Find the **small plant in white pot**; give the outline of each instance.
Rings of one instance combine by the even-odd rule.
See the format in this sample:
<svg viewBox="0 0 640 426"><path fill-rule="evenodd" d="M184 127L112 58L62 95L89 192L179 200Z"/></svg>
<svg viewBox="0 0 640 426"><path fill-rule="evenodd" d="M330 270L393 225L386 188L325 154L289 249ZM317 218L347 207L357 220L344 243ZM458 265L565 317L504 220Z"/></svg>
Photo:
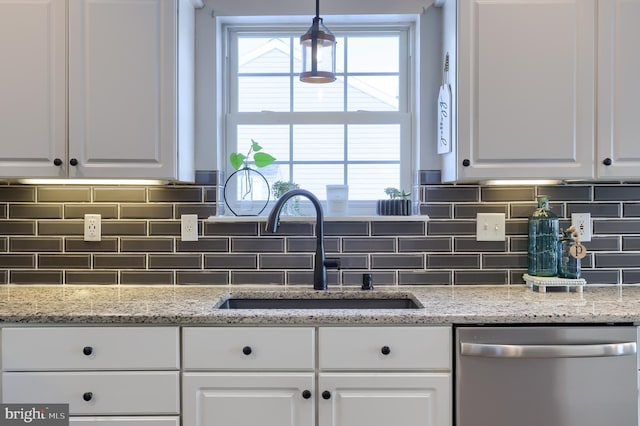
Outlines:
<svg viewBox="0 0 640 426"><path fill-rule="evenodd" d="M397 215L406 216L411 215L412 207L411 201L409 198L410 194L393 187L387 187L384 191L389 197L389 199L381 200L377 200L377 215Z"/></svg>
<svg viewBox="0 0 640 426"><path fill-rule="evenodd" d="M272 184L271 189L275 199L279 199L283 195L290 190L295 189L300 189L299 185L293 182L287 181L277 181ZM299 197L294 197L286 203L283 207L282 215L297 216L301 215L299 203Z"/></svg>

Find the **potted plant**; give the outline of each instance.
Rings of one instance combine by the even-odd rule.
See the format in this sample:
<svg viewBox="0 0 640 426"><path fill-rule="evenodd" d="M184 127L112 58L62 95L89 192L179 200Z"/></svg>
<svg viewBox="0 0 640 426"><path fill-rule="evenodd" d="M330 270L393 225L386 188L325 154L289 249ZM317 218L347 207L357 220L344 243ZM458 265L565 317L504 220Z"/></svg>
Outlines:
<svg viewBox="0 0 640 426"><path fill-rule="evenodd" d="M290 190L295 189L300 189L299 185L293 182L287 181L282 181L280 180L273 183L271 187L272 194L276 200ZM291 216L301 215L299 203L299 197L294 197L286 203L283 207L282 215L286 215Z"/></svg>
<svg viewBox="0 0 640 426"><path fill-rule="evenodd" d="M231 165L235 170L226 180L224 185L223 196L225 204L234 215L258 216L265 209L268 203L270 195L270 188L267 180L264 175L256 169L268 166L277 159L262 150L262 146L251 138L251 144L247 153L232 152L229 157L229 161ZM256 178L266 185L266 190L267 198L264 202L260 201L255 207L253 202L253 192ZM237 195L230 200L229 197L232 188ZM238 204L234 205L235 209L231 206L233 200L237 200ZM241 210L245 212L244 214L238 214L236 210ZM249 165L252 161L256 168Z"/></svg>
<svg viewBox="0 0 640 426"><path fill-rule="evenodd" d="M389 199L381 200L377 200L377 215L401 215L406 216L411 215L411 200L409 199L410 193L406 193L403 189L401 192L398 188L388 187L383 190L389 197Z"/></svg>

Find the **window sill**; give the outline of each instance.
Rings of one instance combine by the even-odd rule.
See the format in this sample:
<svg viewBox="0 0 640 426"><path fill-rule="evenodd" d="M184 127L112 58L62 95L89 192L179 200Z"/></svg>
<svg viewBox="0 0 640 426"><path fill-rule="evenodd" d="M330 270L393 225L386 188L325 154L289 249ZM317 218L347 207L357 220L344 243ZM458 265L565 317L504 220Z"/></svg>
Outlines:
<svg viewBox="0 0 640 426"><path fill-rule="evenodd" d="M411 222L422 221L426 222L430 218L426 215L396 216L385 216L373 215L371 216L328 216L324 217L324 222L361 222L378 221ZM209 216L204 222L267 222L267 216ZM315 222L315 215L313 216L281 216L280 220L284 222Z"/></svg>

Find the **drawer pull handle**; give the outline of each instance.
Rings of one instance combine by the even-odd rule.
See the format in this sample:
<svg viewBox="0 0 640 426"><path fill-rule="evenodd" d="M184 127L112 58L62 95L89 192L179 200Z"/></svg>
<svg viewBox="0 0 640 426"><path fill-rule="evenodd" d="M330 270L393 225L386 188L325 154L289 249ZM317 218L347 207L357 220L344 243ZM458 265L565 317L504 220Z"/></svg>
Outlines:
<svg viewBox="0 0 640 426"><path fill-rule="evenodd" d="M322 398L326 400L327 400L331 398L331 392L330 392L326 390L322 392Z"/></svg>
<svg viewBox="0 0 640 426"><path fill-rule="evenodd" d="M250 355L252 352L252 348L249 346L244 346L242 350L243 354L246 355Z"/></svg>
<svg viewBox="0 0 640 426"><path fill-rule="evenodd" d="M63 162L62 161L60 158L55 158L53 162L53 163L55 166L59 166L62 165Z"/></svg>
<svg viewBox="0 0 640 426"><path fill-rule="evenodd" d="M71 166L77 166L78 164L78 160L75 158L71 158L69 162Z"/></svg>
<svg viewBox="0 0 640 426"><path fill-rule="evenodd" d="M83 395L83 400L89 402L87 401L91 401L93 397L93 393L91 392L85 392Z"/></svg>
<svg viewBox="0 0 640 426"><path fill-rule="evenodd" d="M384 355L389 355L391 351L390 347L388 346L383 346L381 349L381 353Z"/></svg>
<svg viewBox="0 0 640 426"><path fill-rule="evenodd" d="M83 354L87 356L90 356L93 352L93 348L90 346L85 346L83 349Z"/></svg>
<svg viewBox="0 0 640 426"><path fill-rule="evenodd" d="M608 166L612 165L612 159L610 158L606 158L603 160L603 164L606 166Z"/></svg>
<svg viewBox="0 0 640 426"><path fill-rule="evenodd" d="M308 390L304 390L302 393L302 395L304 399L308 399L311 398L311 392Z"/></svg>

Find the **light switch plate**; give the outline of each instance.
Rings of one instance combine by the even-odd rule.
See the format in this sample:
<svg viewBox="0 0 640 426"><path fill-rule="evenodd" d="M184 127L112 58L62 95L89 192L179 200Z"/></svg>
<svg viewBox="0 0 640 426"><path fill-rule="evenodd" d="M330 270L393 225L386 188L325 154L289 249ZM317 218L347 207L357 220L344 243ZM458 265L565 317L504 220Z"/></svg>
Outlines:
<svg viewBox="0 0 640 426"><path fill-rule="evenodd" d="M479 241L505 241L505 220L506 218L504 213L477 213L476 240Z"/></svg>

